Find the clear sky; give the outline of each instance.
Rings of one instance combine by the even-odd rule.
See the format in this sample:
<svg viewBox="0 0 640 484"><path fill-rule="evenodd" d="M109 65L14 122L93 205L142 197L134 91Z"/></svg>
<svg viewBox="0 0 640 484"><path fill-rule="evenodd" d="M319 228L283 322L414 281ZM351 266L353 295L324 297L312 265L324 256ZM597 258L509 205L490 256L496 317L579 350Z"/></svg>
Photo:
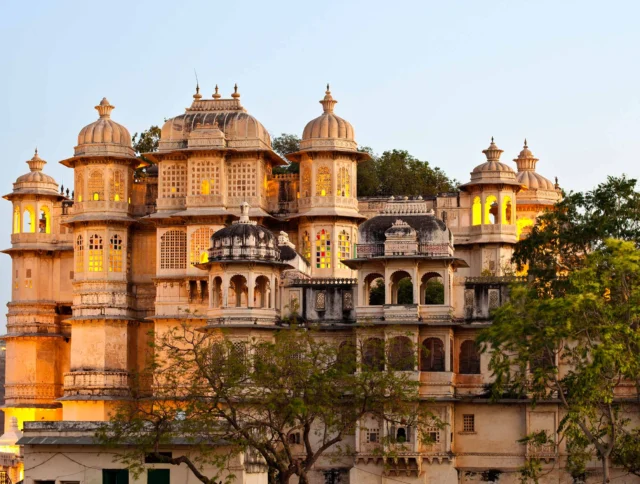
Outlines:
<svg viewBox="0 0 640 484"><path fill-rule="evenodd" d="M336 113L354 124L357 141L379 152L392 148L405 149L463 182L484 158L481 152L494 135L508 162L518 154L524 137L539 160L538 171L551 179L557 175L564 189L587 190L611 175L640 176L638 157L640 150L640 1L545 0L355 1L155 1L0 1L0 133L3 194L11 191L13 180L29 170L25 163L37 145L41 156L49 162L44 170L66 186L72 185L72 172L56 162L72 155L80 128L98 118L94 107L104 95L116 108L111 117L133 133L183 112L193 98L196 68L203 94L210 97L216 82L227 97L237 81L243 104L274 136L283 132L301 134L306 122L320 114L325 83L330 82L337 101ZM10 247L11 215L9 202L0 202L0 247ZM0 304L10 298L10 258L0 256Z"/></svg>

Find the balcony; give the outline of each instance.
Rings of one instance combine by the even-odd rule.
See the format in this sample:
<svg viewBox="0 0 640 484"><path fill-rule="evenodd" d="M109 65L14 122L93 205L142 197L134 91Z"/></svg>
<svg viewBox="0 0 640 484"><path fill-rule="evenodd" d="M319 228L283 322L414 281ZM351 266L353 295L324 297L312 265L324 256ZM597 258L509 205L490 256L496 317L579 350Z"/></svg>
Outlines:
<svg viewBox="0 0 640 484"><path fill-rule="evenodd" d="M223 308L216 308L207 310L207 327L217 327L222 325L227 326L240 325L265 325L272 326L279 315L279 311L273 308L232 307L227 307Z"/></svg>
<svg viewBox="0 0 640 484"><path fill-rule="evenodd" d="M447 396L454 396L455 392L454 382L455 374L452 372L430 372L420 371L420 396L438 397Z"/></svg>
<svg viewBox="0 0 640 484"><path fill-rule="evenodd" d="M541 444L533 442L527 442L526 456L529 458L536 458L541 459L548 463L552 460L557 459L558 455L557 448L556 444L552 442Z"/></svg>
<svg viewBox="0 0 640 484"><path fill-rule="evenodd" d="M92 396L128 396L129 374L125 371L99 371L73 371L64 373L64 390L65 396L87 395Z"/></svg>
<svg viewBox="0 0 640 484"><path fill-rule="evenodd" d="M473 242L514 242L517 240L516 235L517 234L516 225L492 224L487 224L485 225L477 225L469 227L470 241Z"/></svg>
<svg viewBox="0 0 640 484"><path fill-rule="evenodd" d="M5 401L7 406L18 405L25 405L52 404L58 398L62 396L62 384L46 383L7 383L5 386Z"/></svg>

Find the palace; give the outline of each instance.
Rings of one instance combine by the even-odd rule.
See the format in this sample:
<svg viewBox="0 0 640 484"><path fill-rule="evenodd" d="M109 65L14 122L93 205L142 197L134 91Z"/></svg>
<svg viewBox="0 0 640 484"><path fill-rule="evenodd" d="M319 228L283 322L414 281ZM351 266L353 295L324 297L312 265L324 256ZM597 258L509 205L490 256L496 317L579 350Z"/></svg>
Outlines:
<svg viewBox="0 0 640 484"><path fill-rule="evenodd" d="M24 474L25 483L129 483L126 471L92 443L91 432L130 391L131 375L144 367L151 329L159 333L187 319L198 328L226 328L228 336L238 343L271 334L278 321L295 309L303 320L330 326L337 341L357 340L366 346L384 340L399 351L409 343L429 348L414 368L397 368L416 372L425 402L448 424L445 430L433 429L434 443L425 446L403 428L412 450L393 462L382 462L375 452L382 436L392 430L368 423L351 438L357 456L347 465L320 461L314 483L406 483L518 482L518 469L528 455L540 455L551 470L547 482L572 482L560 469L563 447L533 448L516 441L536 429L554 433L561 417L555 404L532 405L522 401L489 402L485 387L491 380L487 356L478 354L473 339L490 322L489 311L504 302L507 284L516 278L509 263L514 245L533 225L538 215L561 198L560 188L536 171L537 160L526 144L511 165L493 140L459 191L435 196L357 199L357 168L370 155L358 151L352 125L334 113L336 102L328 88L321 102L322 114L304 127L299 151L286 156L300 167L299 174L274 174L274 168L288 163L273 151L268 130L242 106L237 86L229 99L223 99L216 88L211 98L203 98L198 87L190 108L163 123L158 151L136 157L128 130L111 118L114 108L105 97L96 107L99 118L80 130L73 156L60 162L75 173L72 194L43 172L45 161L38 152L27 162L30 172L18 178L5 198L13 207L12 246L4 251L12 258L12 290L6 336L6 429L0 461L15 483ZM150 473L134 482L196 482L185 467L149 464ZM236 482L266 483L266 474L246 456L235 463Z"/></svg>

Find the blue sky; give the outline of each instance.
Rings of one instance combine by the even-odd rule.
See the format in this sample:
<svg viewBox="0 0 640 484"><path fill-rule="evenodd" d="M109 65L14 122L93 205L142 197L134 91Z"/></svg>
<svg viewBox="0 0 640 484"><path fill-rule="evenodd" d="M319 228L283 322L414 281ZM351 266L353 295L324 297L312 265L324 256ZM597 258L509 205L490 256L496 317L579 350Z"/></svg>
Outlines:
<svg viewBox="0 0 640 484"><path fill-rule="evenodd" d="M306 122L319 114L325 84L329 81L338 104L335 111L354 125L358 142L380 152L398 147L445 170L449 175L465 182L472 168L483 160L482 151L494 135L508 162L518 154L525 136L538 159L538 171L552 179L556 175L565 189L585 190L612 175L640 176L640 56L639 1L502 1L386 1L258 2L174 1L46 2L0 0L0 132L3 194L10 191L12 181L29 169L25 163L37 145L41 156L50 162L44 170L66 186L72 183L72 172L56 163L72 154L80 129L98 117L93 108L104 95L116 108L112 117L134 133L180 113L191 103L196 68L204 96L210 96L216 83L227 96L237 81L244 106L275 135L283 132L300 134ZM11 224L9 202L0 203L0 246L9 247ZM10 258L0 257L0 303L10 298Z"/></svg>

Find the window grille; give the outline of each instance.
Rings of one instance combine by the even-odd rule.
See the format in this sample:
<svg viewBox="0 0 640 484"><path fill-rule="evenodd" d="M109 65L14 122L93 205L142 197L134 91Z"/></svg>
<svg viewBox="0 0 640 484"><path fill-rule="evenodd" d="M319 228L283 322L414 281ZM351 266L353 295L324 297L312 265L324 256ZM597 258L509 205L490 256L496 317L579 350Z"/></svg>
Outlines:
<svg viewBox="0 0 640 484"><path fill-rule="evenodd" d="M109 272L122 272L122 266L123 258L122 253L123 245L122 238L117 234L112 236L110 240L109 255Z"/></svg>
<svg viewBox="0 0 640 484"><path fill-rule="evenodd" d="M321 229L316 235L316 267L322 269L328 268L327 269L331 268L331 247L330 234L326 229Z"/></svg>
<svg viewBox="0 0 640 484"><path fill-rule="evenodd" d="M81 202L83 201L84 185L84 179L82 173L76 173L74 196L77 201Z"/></svg>
<svg viewBox="0 0 640 484"><path fill-rule="evenodd" d="M190 264L203 263L208 262L208 251L210 244L210 239L214 232L213 228L203 227L198 229L191 235L190 246Z"/></svg>
<svg viewBox="0 0 640 484"><path fill-rule="evenodd" d="M350 179L349 168L345 167L341 167L338 172L338 195L344 197L350 197Z"/></svg>
<svg viewBox="0 0 640 484"><path fill-rule="evenodd" d="M84 253L83 236L79 235L76 240L76 250L75 254L76 260L76 272L84 272Z"/></svg>
<svg viewBox="0 0 640 484"><path fill-rule="evenodd" d="M102 171L98 169L94 169L90 174L88 182L88 188L90 199L94 201L104 200L104 182L103 175Z"/></svg>
<svg viewBox="0 0 640 484"><path fill-rule="evenodd" d="M317 291L316 296L315 307L316 311L324 311L326 308L326 293L323 291Z"/></svg>
<svg viewBox="0 0 640 484"><path fill-rule="evenodd" d="M475 415L473 414L464 414L463 417L463 431L466 432L475 432Z"/></svg>
<svg viewBox="0 0 640 484"><path fill-rule="evenodd" d="M101 236L95 234L90 237L89 242L89 272L103 272L103 240Z"/></svg>
<svg viewBox="0 0 640 484"><path fill-rule="evenodd" d="M302 239L302 252L304 257L309 261L311 261L311 246L309 232L305 231L303 234Z"/></svg>
<svg viewBox="0 0 640 484"><path fill-rule="evenodd" d="M161 194L163 198L179 198L185 196L186 178L187 172L184 164L178 164L174 163L163 167L162 174L162 192Z"/></svg>
<svg viewBox="0 0 640 484"><path fill-rule="evenodd" d="M380 338L368 338L364 343L362 353L362 363L365 368L371 371L383 371L385 363L385 346L384 341Z"/></svg>
<svg viewBox="0 0 640 484"><path fill-rule="evenodd" d="M332 194L331 186L331 172L330 167L322 166L318 168L316 176L316 196L327 196Z"/></svg>
<svg viewBox="0 0 640 484"><path fill-rule="evenodd" d="M210 161L199 161L194 163L191 169L191 195L219 195L219 168L218 164Z"/></svg>
<svg viewBox="0 0 640 484"><path fill-rule="evenodd" d="M366 443L379 443L380 441L380 432L379 428L368 428L365 432L365 437Z"/></svg>
<svg viewBox="0 0 640 484"><path fill-rule="evenodd" d="M339 251L339 268L348 269L348 267L342 263L342 260L350 258L350 254L351 246L350 237L346 230L342 230L339 235L338 245Z"/></svg>
<svg viewBox="0 0 640 484"><path fill-rule="evenodd" d="M32 271L31 269L27 269L26 272L26 278L31 278L32 276Z"/></svg>
<svg viewBox="0 0 640 484"><path fill-rule="evenodd" d="M114 170L111 177L110 196L111 200L116 201L121 201L126 200L125 195L125 178L124 173L120 170Z"/></svg>
<svg viewBox="0 0 640 484"><path fill-rule="evenodd" d="M389 364L390 368L396 371L414 371L414 354L411 341L407 336L398 336L392 338L389 343Z"/></svg>
<svg viewBox="0 0 640 484"><path fill-rule="evenodd" d="M440 443L440 429L434 426L430 426L425 428L425 433L428 437L430 441L429 444L432 444L431 445Z"/></svg>
<svg viewBox="0 0 640 484"><path fill-rule="evenodd" d="M459 374L480 374L480 355L476 343L472 340L465 340L461 345L460 349L459 368Z"/></svg>
<svg viewBox="0 0 640 484"><path fill-rule="evenodd" d="M301 169L302 175L302 193L305 198L311 196L311 168L310 164L306 163Z"/></svg>
<svg viewBox="0 0 640 484"><path fill-rule="evenodd" d="M160 257L160 269L186 269L186 251L187 247L186 238L186 232L175 230L170 230L161 236Z"/></svg>
<svg viewBox="0 0 640 484"><path fill-rule="evenodd" d="M443 342L437 338L428 338L423 341L421 352L420 365L421 371L444 371L445 352Z"/></svg>
<svg viewBox="0 0 640 484"><path fill-rule="evenodd" d="M228 189L228 195L236 197L256 196L256 168L250 163L234 163L229 166Z"/></svg>

